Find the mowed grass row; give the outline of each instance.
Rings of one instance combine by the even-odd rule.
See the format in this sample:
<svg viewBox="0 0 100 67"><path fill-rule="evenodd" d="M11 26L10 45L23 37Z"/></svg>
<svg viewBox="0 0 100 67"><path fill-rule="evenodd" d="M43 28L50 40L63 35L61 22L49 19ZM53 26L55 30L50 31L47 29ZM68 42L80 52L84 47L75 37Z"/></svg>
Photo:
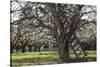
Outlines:
<svg viewBox="0 0 100 67"><path fill-rule="evenodd" d="M19 59L32 58L48 58L49 57L58 58L58 56L57 52L50 51L47 51L43 52L31 52L19 53L13 53L12 55L12 59Z"/></svg>
<svg viewBox="0 0 100 67"><path fill-rule="evenodd" d="M41 52L31 52L19 53L15 53L11 54L11 58L12 60L21 59L33 58L37 59L35 58L57 58L55 59L59 58L59 56L57 52L53 51L43 51ZM86 51L88 55L87 56L87 57L91 57L95 58L96 56L96 51ZM70 53L70 57L74 58L75 56L71 50ZM79 52L78 50L77 53Z"/></svg>

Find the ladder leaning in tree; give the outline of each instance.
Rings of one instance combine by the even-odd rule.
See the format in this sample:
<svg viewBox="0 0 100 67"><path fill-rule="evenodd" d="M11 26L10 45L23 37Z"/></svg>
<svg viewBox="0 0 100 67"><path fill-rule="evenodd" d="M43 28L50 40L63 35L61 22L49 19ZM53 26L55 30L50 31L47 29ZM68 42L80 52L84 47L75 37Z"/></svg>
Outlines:
<svg viewBox="0 0 100 67"><path fill-rule="evenodd" d="M83 46L76 35L77 34L74 34L70 42L70 45L69 45L71 49L72 49L74 54L75 54L76 58L81 58L79 57L84 58L86 55L87 57L87 54Z"/></svg>

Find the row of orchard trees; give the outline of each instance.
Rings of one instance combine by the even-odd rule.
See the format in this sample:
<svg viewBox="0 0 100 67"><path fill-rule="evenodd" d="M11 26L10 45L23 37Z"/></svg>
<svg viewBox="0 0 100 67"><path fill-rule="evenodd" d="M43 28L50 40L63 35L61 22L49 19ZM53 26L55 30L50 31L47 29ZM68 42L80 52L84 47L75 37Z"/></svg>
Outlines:
<svg viewBox="0 0 100 67"><path fill-rule="evenodd" d="M48 45L54 46L55 41L54 41L53 37L48 35L48 33L49 31L45 29L42 29L42 32L40 28L35 28L37 29L33 28L35 29L31 28L27 28L27 23L26 25L24 21L24 24L14 25L11 24L11 37L10 41L11 45L11 53L13 53L13 50L16 49L17 53L19 49L22 49L22 52L25 52L27 46L30 52L31 52L33 47L34 47L34 51L40 51L40 49L41 47L45 49L45 48L49 48L50 46Z"/></svg>
<svg viewBox="0 0 100 67"><path fill-rule="evenodd" d="M50 43L50 45L55 44L57 45L58 49L59 58L63 61L68 61L69 57L69 44L73 42L72 40L71 42L73 35L76 35L79 39L81 42L82 40L82 44L87 46L86 43L89 43L89 46L93 41L95 45L96 43L96 6L88 5L80 5L68 4L64 4L56 3L58 4L52 3L48 3L32 2L28 1L26 2L14 0L12 1L11 2L11 36L11 51L18 42L19 40L20 42L23 50L25 45L29 45L33 44L34 45L38 45L41 41L44 45L44 43ZM90 36L94 35L93 36L93 37ZM89 41L86 40L88 39Z"/></svg>
<svg viewBox="0 0 100 67"><path fill-rule="evenodd" d="M51 44L51 47L54 46L55 41L53 40L55 39L51 39L54 37L44 35L47 34L48 31L46 29L46 32L45 31L45 30L41 32L40 30L36 29L35 28L33 32L31 29L29 29L24 27L23 29L22 26L20 28L19 26L15 29L17 30L13 29L15 30L10 30L14 32L11 32L11 41L10 39L11 43L10 41L11 45L11 54L15 48L18 53L18 49L22 49L22 52L25 52L25 48L28 47L30 52L31 52L33 47L34 47L34 51L40 51L41 46L42 47L45 48L49 48Z"/></svg>

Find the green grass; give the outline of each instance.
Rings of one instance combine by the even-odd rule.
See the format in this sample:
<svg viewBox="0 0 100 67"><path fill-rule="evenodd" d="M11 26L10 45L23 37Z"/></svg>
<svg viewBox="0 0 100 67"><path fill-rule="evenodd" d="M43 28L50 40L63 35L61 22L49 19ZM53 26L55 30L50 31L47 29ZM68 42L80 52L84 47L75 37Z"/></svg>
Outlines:
<svg viewBox="0 0 100 67"><path fill-rule="evenodd" d="M51 57L54 58L58 58L58 56L57 52L50 51L48 52L44 51L46 52L32 52L20 53L13 53L12 55L12 59L19 59L32 58L47 58Z"/></svg>
<svg viewBox="0 0 100 67"><path fill-rule="evenodd" d="M40 52L32 52L18 53L14 53L10 55L12 55L11 58L13 67L17 66L21 66L26 65L24 66L29 65L33 65L46 64L53 64L58 62L59 60L59 56L57 52L53 51L42 51ZM95 59L93 58L96 58L96 51L86 51L88 55L86 57L90 59L90 61L93 61L91 59L94 59L95 62ZM75 58L75 56L71 50L70 55L70 57L73 58ZM79 53L79 51L76 52Z"/></svg>
<svg viewBox="0 0 100 67"><path fill-rule="evenodd" d="M50 58L50 57L54 58L58 58L59 57L57 52L52 51L48 51L42 52L44 51L40 52L32 52L18 53L13 53L12 55L12 59L19 59L32 58ZM85 51L88 53L87 57L96 57L96 51ZM70 52L70 56L73 57L74 57L76 56L72 53L74 52ZM78 52L78 51L77 50L77 52Z"/></svg>

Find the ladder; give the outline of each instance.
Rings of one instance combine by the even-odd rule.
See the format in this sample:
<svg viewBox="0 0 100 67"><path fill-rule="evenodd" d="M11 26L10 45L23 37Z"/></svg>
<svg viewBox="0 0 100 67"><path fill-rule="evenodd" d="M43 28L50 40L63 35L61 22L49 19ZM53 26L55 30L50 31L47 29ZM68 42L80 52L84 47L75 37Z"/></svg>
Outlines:
<svg viewBox="0 0 100 67"><path fill-rule="evenodd" d="M80 41L76 35L75 33L71 39L69 47L71 48L76 58L85 58L83 57L87 56L87 54L83 46Z"/></svg>

